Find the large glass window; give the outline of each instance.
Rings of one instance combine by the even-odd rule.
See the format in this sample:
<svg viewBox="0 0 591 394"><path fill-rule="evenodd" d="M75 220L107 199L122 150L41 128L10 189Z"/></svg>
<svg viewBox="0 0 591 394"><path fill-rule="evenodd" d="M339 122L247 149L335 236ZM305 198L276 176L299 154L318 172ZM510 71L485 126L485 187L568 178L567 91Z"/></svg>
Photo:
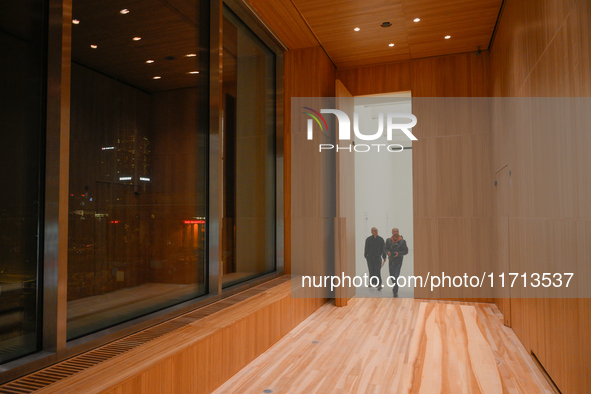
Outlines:
<svg viewBox="0 0 591 394"><path fill-rule="evenodd" d="M276 150L277 66L282 64L281 49L241 3L228 0L229 8L223 7L223 26L210 30L211 11L222 12L217 4L204 0L74 0L60 4L60 0L9 0L0 2L0 116L2 127L0 154L0 366L17 359L0 376L0 382L31 370L46 362L60 361L94 344L102 343L128 331L117 331L121 324L145 316L144 326L156 321L147 315L160 311L158 320L189 310L191 306L221 299L235 289L221 290L277 270L277 219L277 186L281 189L281 159ZM62 244L51 240L56 234L68 236L67 261L62 259ZM209 66L222 60L221 79L210 77ZM72 10L71 32L58 22ZM222 33L223 53L209 51ZM68 194L67 204L45 199L45 191L51 198ZM68 313L54 316L40 305L61 311L65 303ZM18 359L30 354L37 364ZM69 154L69 174L62 171ZM71 53L71 65L62 63ZM69 128L62 116L69 113ZM60 182L68 174L69 186ZM63 209L68 212L66 230ZM44 312L50 321L41 322ZM61 138L69 132L69 142ZM47 283L44 293L39 283ZM209 256L214 262L209 271Z"/></svg>
<svg viewBox="0 0 591 394"><path fill-rule="evenodd" d="M209 13L206 1L148 0L115 1L73 0L70 175L67 336L70 340L201 295L206 294L206 259L208 131L208 85Z"/></svg>
<svg viewBox="0 0 591 394"><path fill-rule="evenodd" d="M221 243L223 267L223 287L229 286L275 270L275 60L275 55L237 16L225 7L223 25L223 112L222 155L223 169L222 238Z"/></svg>
<svg viewBox="0 0 591 394"><path fill-rule="evenodd" d="M41 151L45 128L44 92L45 80L44 51L45 37L45 2L40 0L0 1L0 47L2 51L0 59L0 115L2 132L0 136L0 364L38 349L38 264L40 249L40 205L42 201L41 176Z"/></svg>

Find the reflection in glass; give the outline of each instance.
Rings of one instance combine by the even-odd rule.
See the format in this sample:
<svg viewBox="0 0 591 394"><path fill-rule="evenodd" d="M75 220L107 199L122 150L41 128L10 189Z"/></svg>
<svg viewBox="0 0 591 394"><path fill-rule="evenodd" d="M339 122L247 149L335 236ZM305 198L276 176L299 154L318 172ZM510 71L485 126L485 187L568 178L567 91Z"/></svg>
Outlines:
<svg viewBox="0 0 591 394"><path fill-rule="evenodd" d="M44 135L44 101L43 94L46 70L44 66L45 2L37 0L5 0L0 3L0 47L2 51L0 63L0 115L2 132L0 136L0 203L0 364L38 350L38 330L37 287L39 246L40 206L42 202L41 179L41 152Z"/></svg>
<svg viewBox="0 0 591 394"><path fill-rule="evenodd" d="M226 7L224 11L223 38L223 95L224 123L222 144L223 170L222 238L221 242L223 266L223 286L226 287L275 270L275 57L274 53Z"/></svg>
<svg viewBox="0 0 591 394"><path fill-rule="evenodd" d="M196 297L206 293L206 224L208 113L208 10L206 1L155 0L116 2L73 0L73 15L80 23L72 27L71 123L68 279L68 340L76 338Z"/></svg>

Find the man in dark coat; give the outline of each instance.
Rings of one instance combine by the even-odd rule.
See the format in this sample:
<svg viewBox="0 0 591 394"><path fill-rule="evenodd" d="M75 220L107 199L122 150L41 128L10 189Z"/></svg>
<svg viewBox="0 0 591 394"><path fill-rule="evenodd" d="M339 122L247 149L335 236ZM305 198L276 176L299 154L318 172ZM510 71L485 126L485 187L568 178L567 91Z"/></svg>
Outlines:
<svg viewBox="0 0 591 394"><path fill-rule="evenodd" d="M373 288L372 282L376 284L376 280L370 280L374 276L378 278L377 283L378 291L383 288L382 279L380 271L382 266L385 261L386 255L384 248L385 243L383 238L379 236L377 228L373 227L371 230L372 235L367 238L365 243L364 256L366 258L369 270L370 284Z"/></svg>
<svg viewBox="0 0 591 394"><path fill-rule="evenodd" d="M398 287L397 280L400 274L402 264L404 255L408 254L408 248L406 242L400 234L398 228L392 228L392 237L387 239L384 250L387 254L389 259L389 267L390 277L394 277L393 296L398 298Z"/></svg>

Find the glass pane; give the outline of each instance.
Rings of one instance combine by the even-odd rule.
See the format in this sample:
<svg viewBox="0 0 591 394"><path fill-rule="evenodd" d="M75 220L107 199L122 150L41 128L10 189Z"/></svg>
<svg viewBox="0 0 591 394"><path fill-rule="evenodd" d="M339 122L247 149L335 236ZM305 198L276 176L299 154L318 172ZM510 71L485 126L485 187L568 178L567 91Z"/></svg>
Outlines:
<svg viewBox="0 0 591 394"><path fill-rule="evenodd" d="M206 290L206 220L208 129L208 83L209 13L206 1L157 0L125 1L73 0L70 175L68 289L68 340L73 339L205 294Z"/></svg>
<svg viewBox="0 0 591 394"><path fill-rule="evenodd" d="M224 118L223 141L223 205L222 234L223 286L226 287L275 270L275 54L228 9L224 11L223 40L223 98Z"/></svg>
<svg viewBox="0 0 591 394"><path fill-rule="evenodd" d="M2 51L0 62L0 115L2 131L0 135L0 338L0 364L10 360L36 351L39 345L38 336L37 284L38 272L39 241L41 189L41 153L44 130L45 99L43 94L45 87L44 46L46 2L37 0L3 0L0 4L0 47Z"/></svg>

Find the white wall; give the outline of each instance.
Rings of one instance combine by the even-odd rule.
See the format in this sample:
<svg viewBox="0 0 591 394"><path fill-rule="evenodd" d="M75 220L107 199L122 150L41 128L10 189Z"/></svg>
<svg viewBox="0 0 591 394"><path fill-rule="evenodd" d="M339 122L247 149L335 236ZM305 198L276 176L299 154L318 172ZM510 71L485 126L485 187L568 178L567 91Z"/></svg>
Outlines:
<svg viewBox="0 0 591 394"><path fill-rule="evenodd" d="M356 258L356 275L362 276L368 272L366 260L363 255L365 240L369 235L372 227L377 227L380 236L386 240L391 234L391 228L398 227L409 248L409 254L404 257L401 276L413 275L413 205L412 182L412 150L408 149L398 153L387 152L382 146L378 154L375 149L367 153L356 153L355 160ZM411 113L410 92L406 98L387 99L372 97L355 97L355 110L359 115L359 128L362 134L374 134L378 129L378 113L383 112L385 117L387 113ZM411 147L411 141L401 132L394 135L394 140L389 143L386 139L386 122L384 118L384 132L382 137L375 141L363 141L355 137L355 144L384 144L399 143L404 146ZM380 292L375 289L357 288L357 296L369 296L392 297L391 288L386 287ZM413 297L413 290L400 288L399 297ZM388 260L381 271L384 282L389 275ZM388 105L383 101L389 101Z"/></svg>

